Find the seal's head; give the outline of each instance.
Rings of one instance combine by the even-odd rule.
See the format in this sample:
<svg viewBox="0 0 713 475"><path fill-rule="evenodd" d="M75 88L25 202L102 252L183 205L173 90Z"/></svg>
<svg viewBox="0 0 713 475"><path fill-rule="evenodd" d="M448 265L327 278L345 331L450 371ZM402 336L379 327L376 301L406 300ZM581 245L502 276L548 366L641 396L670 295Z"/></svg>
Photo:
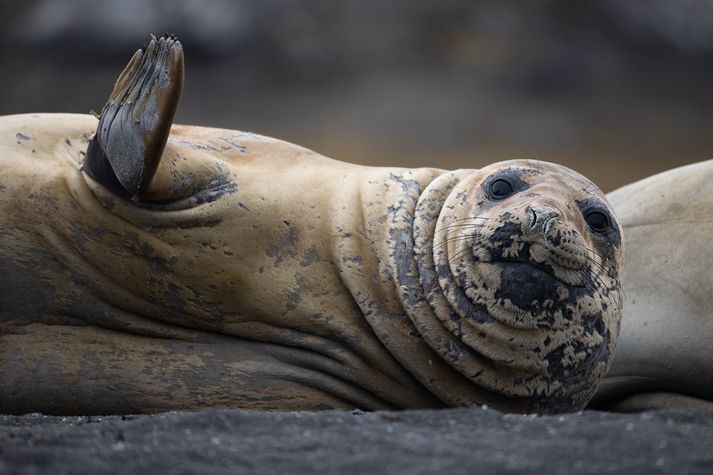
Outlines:
<svg viewBox="0 0 713 475"><path fill-rule="evenodd" d="M429 293L429 299L443 325L463 343L468 357L459 356L457 367L487 391L511 398L529 400L527 408L541 413L583 408L606 371L619 332L622 298L619 276L622 265L622 233L602 192L586 178L562 166L533 160L498 162L467 175L444 195L433 234L433 270L437 276L439 291Z"/></svg>
<svg viewBox="0 0 713 475"><path fill-rule="evenodd" d="M562 167L546 163L516 162L494 165L483 170L474 191L474 202L469 216L458 216L473 224L449 229L446 234L455 238L451 248L457 255L465 245L469 252L453 261L465 282L471 282L464 289L473 301L485 303L490 314L516 328L551 328L558 318L574 317L573 313L588 314L587 309L596 309L597 316L605 317L618 309L621 296L617 278L622 259L621 232L603 194L590 182L581 176Z"/></svg>

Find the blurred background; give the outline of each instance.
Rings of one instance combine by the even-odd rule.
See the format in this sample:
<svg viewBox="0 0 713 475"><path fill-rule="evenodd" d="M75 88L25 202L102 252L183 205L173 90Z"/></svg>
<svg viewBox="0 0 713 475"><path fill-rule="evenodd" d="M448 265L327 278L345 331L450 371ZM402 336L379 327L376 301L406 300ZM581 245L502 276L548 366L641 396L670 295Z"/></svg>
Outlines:
<svg viewBox="0 0 713 475"><path fill-rule="evenodd" d="M87 112L100 110L120 70L151 33L175 33L185 46L186 84L176 122L249 130L298 143L337 159L372 165L433 166L448 168L476 168L491 162L514 158L536 158L566 164L592 179L606 190L677 165L713 158L713 0L577 0L149 0L0 0L0 114L27 112Z"/></svg>

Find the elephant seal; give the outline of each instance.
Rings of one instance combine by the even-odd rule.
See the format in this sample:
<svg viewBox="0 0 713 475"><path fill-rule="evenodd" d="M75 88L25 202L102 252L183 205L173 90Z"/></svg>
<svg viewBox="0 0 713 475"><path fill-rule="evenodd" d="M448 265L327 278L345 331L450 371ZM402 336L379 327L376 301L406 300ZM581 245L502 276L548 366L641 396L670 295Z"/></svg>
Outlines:
<svg viewBox="0 0 713 475"><path fill-rule="evenodd" d="M500 162L478 170L403 169L359 166L335 161L298 146L247 132L171 125L183 84L183 51L177 39L164 36L137 52L119 79L100 117L48 114L9 116L0 119L0 203L0 270L7 278L0 293L0 411L8 413L35 411L66 414L132 413L219 406L250 409L423 408L485 404L504 411L549 413L582 409L605 373L618 336L621 305L622 234L603 194L590 181L562 166L531 160Z"/></svg>
<svg viewBox="0 0 713 475"><path fill-rule="evenodd" d="M626 302L620 341L614 355L611 369L598 390L592 407L626 411L660 408L713 408L713 302L711 295L713 288L713 252L709 243L713 230L711 198L713 194L713 161L707 161L668 171L626 186L608 194L627 236L627 253L624 270Z"/></svg>

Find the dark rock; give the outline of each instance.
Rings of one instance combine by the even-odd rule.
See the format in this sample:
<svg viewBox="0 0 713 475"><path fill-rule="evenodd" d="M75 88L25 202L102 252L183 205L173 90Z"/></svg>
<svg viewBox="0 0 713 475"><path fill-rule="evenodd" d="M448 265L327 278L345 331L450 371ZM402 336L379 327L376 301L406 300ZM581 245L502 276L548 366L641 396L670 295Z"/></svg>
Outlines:
<svg viewBox="0 0 713 475"><path fill-rule="evenodd" d="M0 473L92 473L159 473L163 475L189 473L385 473L392 474L445 473L536 473L559 474L584 473L709 473L713 464L713 412L659 412L624 415L598 412L543 417L508 415L485 409L457 409L440 411L279 413L214 410L190 413L168 413L155 415L96 417L0 416Z"/></svg>

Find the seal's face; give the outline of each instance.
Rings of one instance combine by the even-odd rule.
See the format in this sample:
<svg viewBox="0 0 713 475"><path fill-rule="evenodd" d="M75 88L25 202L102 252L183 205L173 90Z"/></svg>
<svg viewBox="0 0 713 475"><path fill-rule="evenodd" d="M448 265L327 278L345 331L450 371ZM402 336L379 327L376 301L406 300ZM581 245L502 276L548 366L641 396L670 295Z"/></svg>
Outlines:
<svg viewBox="0 0 713 475"><path fill-rule="evenodd" d="M470 237L473 261L471 270L464 266L463 273L472 274L472 280L483 284L468 288L473 299L488 300L491 314L507 319L515 327L551 326L559 311L567 311L565 302L573 303L572 296L604 300L605 306L617 303L620 296L612 292L611 271L619 268L621 257L621 232L604 198L592 184L577 176L543 168L509 166L497 168L483 180L475 198L472 229L457 231L455 235Z"/></svg>
<svg viewBox="0 0 713 475"><path fill-rule="evenodd" d="M441 287L455 313L450 318L459 317L459 327L451 326L451 331L478 354L488 356L492 366L491 377L483 384L487 389L515 396L558 397L567 394L590 394L606 370L618 335L622 298L619 276L622 263L622 235L618 224L603 194L588 180L565 167L537 161L510 161L492 165L473 173L458 184L445 201L434 236L433 253ZM472 330L464 331L461 319L473 325ZM583 401L569 401L576 408Z"/></svg>

